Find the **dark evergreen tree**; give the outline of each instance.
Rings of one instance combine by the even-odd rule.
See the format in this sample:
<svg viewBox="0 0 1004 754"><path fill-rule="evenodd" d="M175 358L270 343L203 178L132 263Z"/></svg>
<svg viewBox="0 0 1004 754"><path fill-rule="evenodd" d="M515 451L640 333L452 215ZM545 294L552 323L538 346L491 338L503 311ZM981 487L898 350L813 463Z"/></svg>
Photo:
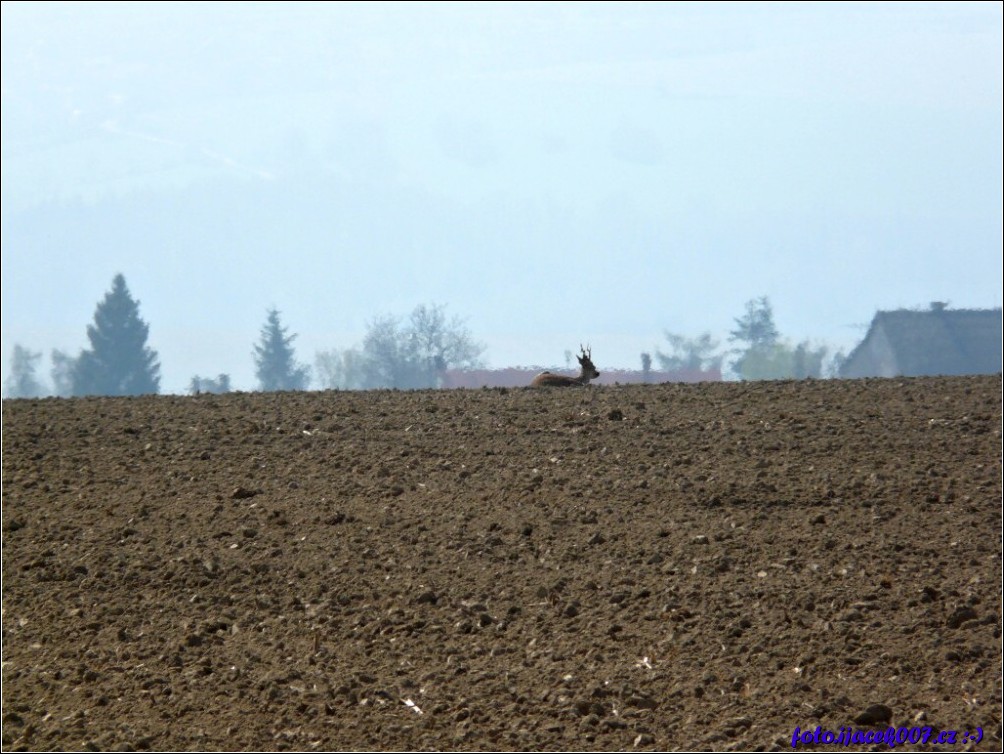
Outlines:
<svg viewBox="0 0 1004 754"><path fill-rule="evenodd" d="M81 352L73 367L73 395L103 395L116 396L154 394L159 391L160 367L156 352L146 347L149 327L139 316L139 302L132 299L122 275L118 273L113 280L112 288L96 308L93 325L88 325L87 334L92 348Z"/></svg>
<svg viewBox="0 0 1004 754"><path fill-rule="evenodd" d="M267 391L305 390L309 382L309 373L307 367L299 365L295 362L294 353L291 343L296 338L296 334L286 336L286 328L281 326L278 309L269 309L266 325L262 328L260 343L254 346L254 356L256 367L256 375L259 381L259 390Z"/></svg>

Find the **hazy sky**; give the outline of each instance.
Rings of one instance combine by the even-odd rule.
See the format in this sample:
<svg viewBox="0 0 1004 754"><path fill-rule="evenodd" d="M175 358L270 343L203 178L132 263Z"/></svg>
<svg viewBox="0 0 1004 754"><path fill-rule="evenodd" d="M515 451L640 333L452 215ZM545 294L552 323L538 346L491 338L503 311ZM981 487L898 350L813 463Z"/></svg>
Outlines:
<svg viewBox="0 0 1004 754"><path fill-rule="evenodd" d="M52 3L2 3L2 350L4 378L15 342L47 354L53 347L76 353L86 345L86 327L116 272L124 273L161 359L163 392L182 392L193 375L230 374L237 389L254 388L252 349L270 306L279 307L302 361L312 364L316 351L357 345L374 316L409 313L419 303L444 303L485 344L489 365L564 365L564 351L589 341L599 368L638 368L640 352L666 346L663 331L726 338L748 299L768 295L782 335L851 349L877 310L924 306L936 299L964 309L1002 306L1002 6L999 2L901 3Z"/></svg>

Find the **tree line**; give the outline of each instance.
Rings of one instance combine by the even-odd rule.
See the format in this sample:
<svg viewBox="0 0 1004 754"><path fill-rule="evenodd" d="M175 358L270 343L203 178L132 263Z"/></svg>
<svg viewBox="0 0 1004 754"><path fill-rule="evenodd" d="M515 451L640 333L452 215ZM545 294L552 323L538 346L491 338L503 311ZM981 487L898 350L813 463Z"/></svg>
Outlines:
<svg viewBox="0 0 1004 754"><path fill-rule="evenodd" d="M729 333L729 342L737 345L722 352L718 342L707 332L693 339L667 331L665 336L670 346L669 354L656 350L656 357L664 371L721 369L726 359L730 359L728 366L739 380L822 378L836 376L845 356L840 350L834 351L824 345L814 345L808 340L794 344L781 336L774 322L772 306L766 295L746 302L744 315L734 319L737 327ZM649 354L642 354L643 370L651 358Z"/></svg>
<svg viewBox="0 0 1004 754"><path fill-rule="evenodd" d="M139 315L139 302L131 296L122 273L115 276L110 289L96 306L93 323L87 326L88 347L75 356L55 349L51 352L51 390L37 376L42 355L18 344L13 347L10 375L5 382L6 397L28 398L54 394L63 397L93 395L118 396L157 394L160 388L160 365L157 353L148 346L149 326ZM484 345L475 341L461 318L446 316L445 306L417 305L406 321L394 316L382 316L371 321L361 344L347 349L318 352L315 362L316 381L319 389L429 388L441 386L448 370L483 368ZM656 348L655 357L663 371L719 371L727 357L734 375L744 380L833 376L842 354L833 354L827 368L828 349L805 342L793 345L781 337L774 323L771 305L766 296L747 302L745 315L738 318L728 340L737 346L723 351L708 332L693 339L667 331L668 353ZM279 310L271 308L252 352L259 391L307 390L312 380L311 368L296 361L293 343L296 337L282 324ZM190 394L230 392L230 376L224 373L214 377L193 376L188 387ZM641 353L642 371L651 370L652 355Z"/></svg>
<svg viewBox="0 0 1004 754"><path fill-rule="evenodd" d="M53 394L64 397L94 395L123 396L159 393L160 367L157 353L148 346L149 325L140 318L139 302L130 295L124 276L119 273L95 310L94 321L87 328L88 347L75 356L56 350L52 350L51 390L38 377L38 366L43 354L15 344L9 377L5 382L6 397L27 398ZM447 369L481 368L484 346L474 340L461 318L447 318L444 306L418 305L404 324L392 316L379 317L371 323L361 346L318 353L316 367L320 388L362 389L379 388L411 389L437 387ZM259 391L307 390L311 384L311 368L296 361L293 343L296 337L282 324L279 310L271 308L252 352ZM190 393L222 393L231 391L230 375L223 373L215 377L193 376L187 388Z"/></svg>

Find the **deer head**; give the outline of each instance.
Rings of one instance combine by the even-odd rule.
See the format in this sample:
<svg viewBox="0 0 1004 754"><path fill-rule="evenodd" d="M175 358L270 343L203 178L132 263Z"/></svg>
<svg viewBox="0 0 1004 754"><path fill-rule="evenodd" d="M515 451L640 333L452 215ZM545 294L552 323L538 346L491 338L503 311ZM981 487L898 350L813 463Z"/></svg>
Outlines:
<svg viewBox="0 0 1004 754"><path fill-rule="evenodd" d="M583 347L580 343L580 350L581 354L577 358L581 368L581 372L579 378L580 383L585 385L592 379L598 378L600 374L591 360L591 347Z"/></svg>

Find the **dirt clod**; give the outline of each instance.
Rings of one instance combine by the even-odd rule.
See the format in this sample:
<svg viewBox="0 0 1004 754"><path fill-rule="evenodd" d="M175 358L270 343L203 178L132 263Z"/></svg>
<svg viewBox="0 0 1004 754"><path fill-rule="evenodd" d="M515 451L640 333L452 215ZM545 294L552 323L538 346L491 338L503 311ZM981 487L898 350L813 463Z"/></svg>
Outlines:
<svg viewBox="0 0 1004 754"><path fill-rule="evenodd" d="M860 725L877 725L889 722L892 718L893 712L891 708L883 704L871 704L854 718L854 722Z"/></svg>

